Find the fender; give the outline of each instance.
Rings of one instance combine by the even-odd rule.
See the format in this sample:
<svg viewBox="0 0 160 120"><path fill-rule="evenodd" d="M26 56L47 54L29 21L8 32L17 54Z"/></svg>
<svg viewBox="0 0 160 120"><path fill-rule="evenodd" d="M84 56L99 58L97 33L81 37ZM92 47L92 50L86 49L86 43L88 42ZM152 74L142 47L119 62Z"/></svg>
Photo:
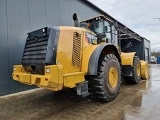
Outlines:
<svg viewBox="0 0 160 120"><path fill-rule="evenodd" d="M135 56L138 54L135 52L123 53L122 51L121 55L122 65L122 70L123 76L131 76L132 78L132 72L134 71L132 71L134 56Z"/></svg>
<svg viewBox="0 0 160 120"><path fill-rule="evenodd" d="M126 65L134 67L133 66L133 60L135 55L137 55L137 53L135 52L123 53L122 51L121 55L122 65Z"/></svg>
<svg viewBox="0 0 160 120"><path fill-rule="evenodd" d="M117 49L113 44L107 43L105 44L103 44L97 47L93 52L90 57L88 65L88 75L97 75L98 64L99 58L102 52L104 52L106 54L115 54L115 55L118 59L121 65L121 61L119 53Z"/></svg>

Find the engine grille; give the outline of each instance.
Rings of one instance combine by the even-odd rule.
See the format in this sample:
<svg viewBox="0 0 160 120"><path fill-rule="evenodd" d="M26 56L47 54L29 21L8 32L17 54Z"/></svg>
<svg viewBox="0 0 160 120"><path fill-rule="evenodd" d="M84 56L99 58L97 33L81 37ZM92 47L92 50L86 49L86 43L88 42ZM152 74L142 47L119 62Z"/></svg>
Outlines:
<svg viewBox="0 0 160 120"><path fill-rule="evenodd" d="M38 40L32 39L31 40L27 40L25 49L22 60L22 63L27 63L31 65L34 65L35 60L37 65L38 64L44 63L45 59L47 44L48 40L48 36L45 36L41 38L38 38Z"/></svg>
<svg viewBox="0 0 160 120"><path fill-rule="evenodd" d="M73 37L73 45L72 60L72 64L76 69L79 68L80 68L81 64L81 34L80 34L76 32L74 32Z"/></svg>
<svg viewBox="0 0 160 120"><path fill-rule="evenodd" d="M47 32L47 30L45 27L44 30L42 29L29 33L27 38L25 47L22 59L22 63L23 65L27 65L29 64L30 66L35 65L43 65L46 57L44 56L46 56L46 52L48 40L48 36L49 36Z"/></svg>
<svg viewBox="0 0 160 120"><path fill-rule="evenodd" d="M41 29L28 33L28 38L27 36L26 42L22 59L22 64L25 70L29 72L36 73L44 74L44 69L45 65L51 65L56 63L57 46L58 42L59 32L59 27L49 28L46 27Z"/></svg>

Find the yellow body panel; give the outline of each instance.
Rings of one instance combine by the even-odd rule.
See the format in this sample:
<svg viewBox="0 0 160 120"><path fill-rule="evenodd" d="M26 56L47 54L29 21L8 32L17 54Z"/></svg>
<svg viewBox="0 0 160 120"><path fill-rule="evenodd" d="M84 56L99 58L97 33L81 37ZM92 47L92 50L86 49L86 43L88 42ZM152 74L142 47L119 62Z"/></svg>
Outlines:
<svg viewBox="0 0 160 120"><path fill-rule="evenodd" d="M13 79L23 83L30 84L31 80L30 82L30 75L27 74L27 72L25 72L24 67L23 69L22 65L16 65L18 66L13 66L14 74L12 74Z"/></svg>
<svg viewBox="0 0 160 120"><path fill-rule="evenodd" d="M64 86L65 87L72 88L76 87L77 83L80 83L84 81L85 80L84 76L84 72L77 72L65 74L63 74L63 69L62 65L56 65L46 66L45 69L45 75L41 75L35 74L26 73L21 65L16 65L18 66L14 66L14 69L16 69L12 74L14 80L18 81L25 84L32 85L38 85L36 86L40 87L56 91L62 90ZM48 68L49 72L47 70Z"/></svg>
<svg viewBox="0 0 160 120"><path fill-rule="evenodd" d="M15 66L14 65L14 70L12 74L13 78L13 79L25 84L33 85L37 85L37 86L46 88L56 91L61 90L63 86L63 69L62 65L56 65L46 66L45 69L45 75L32 74L24 72L23 66L19 65ZM47 74L46 69L49 69L50 73L49 71Z"/></svg>
<svg viewBox="0 0 160 120"><path fill-rule="evenodd" d="M45 73L44 75L26 73L22 65L18 65L13 67L16 69L13 73L13 79L25 84L33 85L37 85L37 86L49 89L56 91L61 90L65 87L67 87L71 88L76 87L77 83L80 83L84 81L85 72L87 72L89 59L90 56L94 50L98 45L92 45L86 40L85 31L90 32L85 29L81 28L73 27L61 26L63 27L59 27L60 31L57 47L56 65L45 66ZM74 54L74 58L75 62L79 62L79 64L73 62L73 51L75 52ZM79 47L79 51L74 51L74 46L75 48ZM49 69L49 74L46 70ZM83 52L84 54L84 60L83 57ZM82 71L82 67L83 69L85 71ZM75 65L79 65L78 67ZM83 65L81 64L84 63Z"/></svg>
<svg viewBox="0 0 160 120"><path fill-rule="evenodd" d="M137 52L124 53L122 51L121 56L122 65L129 65L133 66L133 60L136 53Z"/></svg>
<svg viewBox="0 0 160 120"><path fill-rule="evenodd" d="M67 87L72 88L76 87L77 82L78 83L82 83L81 82L85 81L84 74L83 72L78 72L70 74L65 74L63 75L64 79L64 86Z"/></svg>
<svg viewBox="0 0 160 120"><path fill-rule="evenodd" d="M149 72L148 63L142 60L140 60L141 66L141 78L144 79L148 79L149 77Z"/></svg>
<svg viewBox="0 0 160 120"><path fill-rule="evenodd" d="M18 81L22 83L29 84L31 83L30 79L31 80L30 76L31 77L29 74L23 73L16 73L14 74L13 75L13 79Z"/></svg>
<svg viewBox="0 0 160 120"><path fill-rule="evenodd" d="M68 73L81 72L87 72L88 68L88 65L89 59L92 53L100 44L98 45L95 44L95 45L88 43L87 39L86 38L85 32L95 34L90 31L86 29L74 27L61 26L63 27L60 27L60 35L58 44L58 48L56 60L57 64L62 64L63 66L63 72L64 74ZM74 34L75 32L82 36L77 40L81 41L81 48L80 53L76 52L77 54L76 58L77 57L80 57L80 67L77 67L73 66L72 60L73 50L73 46L74 42L73 40L75 36ZM79 44L74 45L77 47L78 45ZM78 55L79 54L81 55Z"/></svg>
<svg viewBox="0 0 160 120"><path fill-rule="evenodd" d="M80 36L81 34L79 41L82 41L84 32L82 28L71 27L63 26L64 27L60 27L60 32L58 44L57 55L56 60L57 64L59 64L63 65L63 72L64 74L67 73L80 72L81 71L81 67L79 68L77 68L72 65L72 59L73 43L73 37L75 32L79 34ZM78 54L82 55L82 48L79 54L78 52ZM81 49L82 47L82 42L81 44ZM81 63L81 59L80 57L80 61Z"/></svg>
<svg viewBox="0 0 160 120"><path fill-rule="evenodd" d="M93 52L99 45L91 45L87 47L85 48L87 49L84 49L82 61L82 72L85 72L85 74L88 70L88 65L90 57Z"/></svg>

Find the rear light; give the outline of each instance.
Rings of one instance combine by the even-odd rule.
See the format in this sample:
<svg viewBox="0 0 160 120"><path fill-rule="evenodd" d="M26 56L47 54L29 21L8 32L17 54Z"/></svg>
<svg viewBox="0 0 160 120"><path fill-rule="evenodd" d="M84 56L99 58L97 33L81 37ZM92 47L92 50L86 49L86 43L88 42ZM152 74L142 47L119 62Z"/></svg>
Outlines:
<svg viewBox="0 0 160 120"><path fill-rule="evenodd" d="M13 71L16 71L16 67L13 67Z"/></svg>
<svg viewBox="0 0 160 120"><path fill-rule="evenodd" d="M46 73L50 73L50 68L46 68Z"/></svg>

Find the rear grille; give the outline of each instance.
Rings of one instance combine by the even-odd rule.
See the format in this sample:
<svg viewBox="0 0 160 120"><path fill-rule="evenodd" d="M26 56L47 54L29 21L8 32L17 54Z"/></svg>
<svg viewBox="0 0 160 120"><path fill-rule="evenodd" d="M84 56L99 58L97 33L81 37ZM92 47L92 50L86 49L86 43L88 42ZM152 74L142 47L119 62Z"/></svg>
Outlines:
<svg viewBox="0 0 160 120"><path fill-rule="evenodd" d="M28 36L26 42L22 59L22 64L25 70L29 72L36 73L44 74L44 69L45 65L49 65L56 64L57 45L58 44L59 32L59 27L49 28L46 27L41 29L28 33Z"/></svg>
<svg viewBox="0 0 160 120"><path fill-rule="evenodd" d="M73 37L73 45L72 60L72 64L76 69L79 68L80 68L81 64L81 54L80 56L81 52L81 34L80 34L76 32L74 32Z"/></svg>
<svg viewBox="0 0 160 120"><path fill-rule="evenodd" d="M34 65L32 66L36 65L43 64L45 60L46 52L48 40L48 36L49 36L47 32L47 30L45 27L44 30L42 29L32 32L28 34L28 39L27 37L25 48L22 59L22 63L23 65L28 64L31 66Z"/></svg>

